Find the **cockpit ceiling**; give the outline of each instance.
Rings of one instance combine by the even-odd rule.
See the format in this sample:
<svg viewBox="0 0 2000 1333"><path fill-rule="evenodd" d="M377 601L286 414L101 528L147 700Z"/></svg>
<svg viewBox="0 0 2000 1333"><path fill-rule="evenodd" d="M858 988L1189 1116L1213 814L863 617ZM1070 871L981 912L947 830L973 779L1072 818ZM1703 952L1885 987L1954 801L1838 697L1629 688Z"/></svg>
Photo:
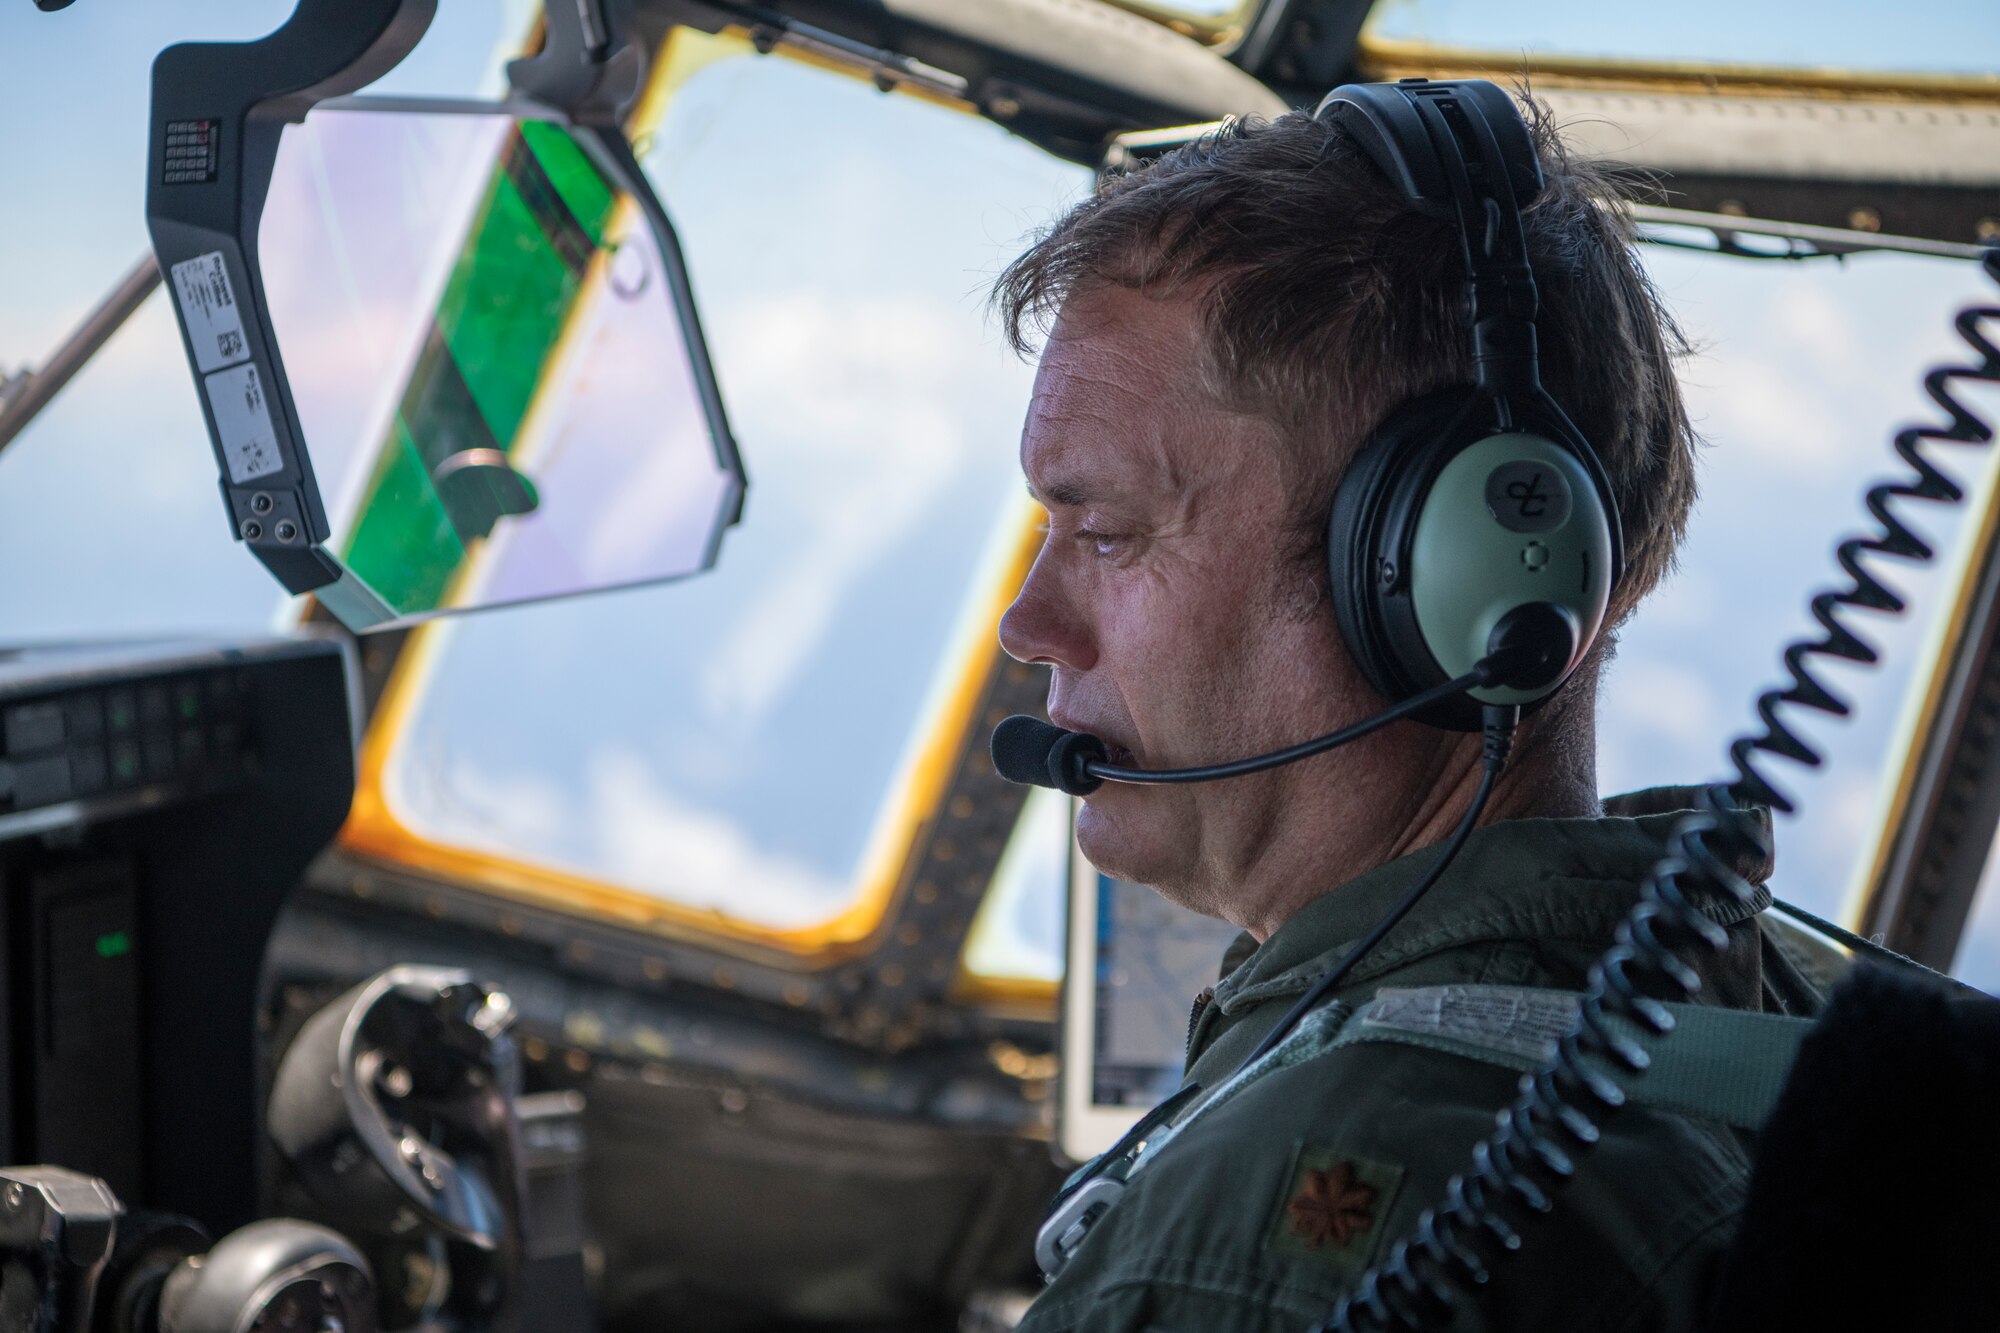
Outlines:
<svg viewBox="0 0 2000 1333"><path fill-rule="evenodd" d="M1052 0L775 0L763 5L731 0L639 0L640 11L648 20L685 23L709 31L745 28L762 44L801 43L825 55L843 48L886 87L908 81L907 61L948 75L962 85L961 99L988 117L1063 158L1094 166L1109 136L1125 130L1218 119L1229 115L1282 113L1291 104L1215 49L1156 20L1110 4Z"/></svg>
<svg viewBox="0 0 2000 1333"><path fill-rule="evenodd" d="M925 75L942 75L959 102L1063 157L1097 166L1114 135L1305 106L1340 81L1425 75L1524 79L1587 151L1628 163L1659 180L1653 203L1690 211L1970 244L2000 236L2000 74L1902 72L1799 63L1790 67L1647 57L1642 50L1611 56L1486 51L1401 37L1372 0L1104 0L1090 5L1052 0L777 0L765 7L725 0L640 0L651 21L746 29L768 44L794 44L825 58L854 62L884 85L927 91Z"/></svg>

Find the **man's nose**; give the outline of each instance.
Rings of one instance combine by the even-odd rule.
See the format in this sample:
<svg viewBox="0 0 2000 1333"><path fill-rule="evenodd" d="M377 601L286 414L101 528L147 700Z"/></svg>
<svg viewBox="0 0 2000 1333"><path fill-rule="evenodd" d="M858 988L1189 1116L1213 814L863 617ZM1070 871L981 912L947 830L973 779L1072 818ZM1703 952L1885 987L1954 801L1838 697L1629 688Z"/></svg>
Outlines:
<svg viewBox="0 0 2000 1333"><path fill-rule="evenodd" d="M999 629L1000 644L1008 655L1023 663L1047 663L1075 670L1088 670L1096 662L1092 637L1064 593L1059 577L1050 568L1045 554L1037 560L1011 606L1002 617Z"/></svg>

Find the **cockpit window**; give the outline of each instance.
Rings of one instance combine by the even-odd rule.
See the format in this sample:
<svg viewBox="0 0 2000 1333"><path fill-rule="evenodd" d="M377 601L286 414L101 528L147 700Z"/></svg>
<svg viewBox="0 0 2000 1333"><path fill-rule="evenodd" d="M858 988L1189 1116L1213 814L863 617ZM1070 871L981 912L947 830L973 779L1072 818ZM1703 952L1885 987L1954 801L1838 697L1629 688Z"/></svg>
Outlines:
<svg viewBox="0 0 2000 1333"><path fill-rule="evenodd" d="M983 983L1026 982L1052 987L1063 975L1064 904L1071 849L1071 800L1062 793L1040 787L1031 789L969 933L961 964L975 994Z"/></svg>
<svg viewBox="0 0 2000 1333"><path fill-rule="evenodd" d="M746 521L712 572L689 583L493 613L419 631L392 682L368 746L350 846L640 926L708 931L811 953L866 936L891 895L912 835L949 778L947 750L959 741L1030 522L1014 456L1031 373L1008 352L984 311L984 290L1030 229L1089 188L1089 177L988 123L736 43L679 30L657 66L673 93L659 122L635 147L678 224L725 398L753 476Z"/></svg>
<svg viewBox="0 0 2000 1333"><path fill-rule="evenodd" d="M1893 431L1932 410L1919 383L1926 368L1964 353L1951 330L1951 313L1979 295L1983 280L1973 263L1884 254L1791 263L1648 248L1647 265L1699 349L1681 376L1698 429L1706 439L1701 495L1678 571L1637 614L1621 638L1599 715L1599 767L1603 791L1722 777L1727 739L1753 731L1755 694L1783 679L1779 655L1786 642L1819 634L1805 606L1810 595L1839 581L1831 549L1868 522L1859 500L1868 484L1904 471L1888 445ZM1919 571L1880 563L1875 568L1912 599L1910 615L1857 617L1884 657L1875 669L1833 667L1825 673L1855 708L1850 722L1799 712L1799 728L1827 754L1827 764L1808 777L1783 764L1772 767L1803 812L1778 820L1775 893L1825 916L1856 920L1908 737L1906 715L1929 687L1937 634L1964 577L1968 535L1992 485L1994 460L1986 451L1938 449L1938 459L1972 491L1968 504L1946 511L1906 504L1899 512L1938 542L1939 561Z"/></svg>
<svg viewBox="0 0 2000 1333"><path fill-rule="evenodd" d="M1380 0L1363 29L1361 51L1364 61L1499 61L1501 68L1543 67L1552 61L1600 61L1689 68L1762 68L1836 77L1851 73L1972 74L1991 84L2000 65L2000 27L1985 0L1951 0L1897 11L1894 23L1872 0L1822 0L1817 4L1745 5L1728 0L1682 0L1667 6L1606 5L1593 0L1530 0L1501 6L1472 0Z"/></svg>

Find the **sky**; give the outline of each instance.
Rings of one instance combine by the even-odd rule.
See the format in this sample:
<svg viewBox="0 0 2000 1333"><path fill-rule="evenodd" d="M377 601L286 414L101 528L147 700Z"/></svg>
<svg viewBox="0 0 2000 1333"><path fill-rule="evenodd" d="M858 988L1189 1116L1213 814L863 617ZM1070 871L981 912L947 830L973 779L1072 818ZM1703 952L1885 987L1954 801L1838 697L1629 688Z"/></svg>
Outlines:
<svg viewBox="0 0 2000 1333"><path fill-rule="evenodd" d="M586 870L643 890L776 926L830 916L851 891L886 797L906 769L974 590L1023 516L1013 453L1030 372L1008 354L981 303L985 285L1030 234L1088 187L1086 175L989 125L789 63L744 56L704 69L681 91L646 158L677 223L753 487L717 572L685 583L472 617L440 633L439 677L399 749L391 791L408 820L439 838ZM1601 710L1600 771L1606 791L1720 776L1723 741L1748 724L1753 691L1775 681L1782 644L1806 627L1805 593L1829 579L1831 542L1860 523L1859 484L1890 470L1887 431L1920 411L1919 374L1951 350L1949 312L1981 292L1969 265L1887 256L1789 266L1649 249L1648 268L1700 349L1682 375L1707 446L1704 488L1680 571L1626 632ZM0 582L0 632L8 639L156 631L259 632L282 613L276 585L229 539L199 413L167 309L156 298L0 461L0 563L35 575ZM0 164L14 192L1 220L0 372L38 361L141 253L147 66L169 40L259 36L290 8L267 0L164 0L140 6L81 0L54 16L21 2L0 10L0 116L44 131L7 136ZM1853 22L1776 22L1777 9L1704 3L1662 24L1631 6L1514 5L1494 39L1619 21L1604 40L1684 44L1724 23L1742 58L1999 63L1989 2L1941 4L1886 24L1854 5ZM1819 911L1839 912L1868 835L1933 596L1886 634L1887 670L1838 674L1862 705L1854 722L1807 724L1834 753L1824 774L1794 783L1807 815L1780 828L1779 891ZM380 88L458 94L493 91L497 58L527 25L526 6L453 0L419 51ZM989 913L993 967L1044 976L1056 963L1059 875L1020 875L1011 901ZM1478 41L1493 7L1419 5L1397 20L1432 35ZM2000 981L2000 912L1983 963Z"/></svg>
<svg viewBox="0 0 2000 1333"><path fill-rule="evenodd" d="M1476 50L1835 68L1879 71L1993 74L2000 66L2000 11L1987 0L1924 0L1890 7L1877 0L1680 0L1656 4L1606 3L1602 0L1518 0L1504 5L1485 0L1383 0L1371 17L1372 31L1384 36Z"/></svg>

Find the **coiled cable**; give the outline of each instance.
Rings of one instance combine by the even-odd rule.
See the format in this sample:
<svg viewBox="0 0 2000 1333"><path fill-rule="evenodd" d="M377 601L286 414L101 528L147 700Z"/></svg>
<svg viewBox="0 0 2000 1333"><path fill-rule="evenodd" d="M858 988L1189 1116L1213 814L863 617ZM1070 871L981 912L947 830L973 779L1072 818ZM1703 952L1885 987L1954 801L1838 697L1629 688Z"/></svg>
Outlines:
<svg viewBox="0 0 2000 1333"><path fill-rule="evenodd" d="M1924 389L1948 420L1943 424L1905 428L1893 444L1914 477L1871 487L1864 502L1879 531L1841 542L1835 555L1850 584L1814 595L1809 607L1823 634L1788 645L1782 657L1792 683L1763 693L1755 703L1762 733L1738 738L1728 747L1737 778L1702 789L1696 808L1675 826L1612 945L1591 967L1577 1025L1544 1068L1523 1078L1519 1097L1500 1115L1497 1130L1474 1149L1471 1169L1452 1178L1440 1203L1422 1214L1414 1231L1368 1272L1315 1333L1415 1330L1450 1313L1461 1288L1486 1285L1494 1258L1520 1249L1524 1224L1553 1210L1555 1191L1576 1173L1578 1155L1602 1138L1602 1125L1626 1100L1612 1069L1637 1074L1649 1064L1644 1050L1614 1027L1614 1018L1659 1035L1672 1030L1672 1019L1656 996L1692 997L1701 981L1677 951L1696 945L1719 951L1728 941L1723 929L1694 906L1699 890L1750 901L1757 888L1731 867L1740 852L1769 853L1768 837L1755 806L1790 812L1795 806L1758 766L1764 754L1815 768L1822 758L1779 714L1792 706L1845 717L1849 706L1813 673L1814 656L1871 666L1878 653L1842 621L1848 608L1899 613L1906 603L1862 563L1877 556L1924 564L1936 553L1890 509L1895 500L1960 503L1964 491L1922 454L1927 442L1985 445L1994 429L1954 395L1955 386L1976 382L2000 385L2000 349L1981 326L2000 319L2000 305L1972 305L1958 311L1953 326L1978 363L1933 368L1924 377ZM2000 285L2000 248L1980 261L1988 277Z"/></svg>

